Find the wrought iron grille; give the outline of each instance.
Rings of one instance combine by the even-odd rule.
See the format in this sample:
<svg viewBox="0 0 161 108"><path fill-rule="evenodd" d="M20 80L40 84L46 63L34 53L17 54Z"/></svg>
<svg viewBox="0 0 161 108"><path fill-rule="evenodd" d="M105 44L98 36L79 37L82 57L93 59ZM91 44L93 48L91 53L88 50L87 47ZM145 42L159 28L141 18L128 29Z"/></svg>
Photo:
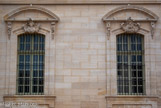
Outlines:
<svg viewBox="0 0 161 108"><path fill-rule="evenodd" d="M143 36L139 34L122 34L117 36L117 89L119 95L144 95L145 93L145 86L144 69L144 47Z"/></svg>
<svg viewBox="0 0 161 108"><path fill-rule="evenodd" d="M22 95L40 95L44 93L44 66L45 44L45 36L40 34L23 34L19 36L18 37L18 60L17 70L18 72L17 77L17 94Z"/></svg>

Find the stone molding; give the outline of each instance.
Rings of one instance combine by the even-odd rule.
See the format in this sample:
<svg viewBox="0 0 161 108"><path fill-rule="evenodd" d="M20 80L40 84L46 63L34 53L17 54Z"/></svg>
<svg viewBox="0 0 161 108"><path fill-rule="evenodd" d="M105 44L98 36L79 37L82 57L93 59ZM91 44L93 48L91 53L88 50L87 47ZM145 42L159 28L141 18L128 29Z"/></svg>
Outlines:
<svg viewBox="0 0 161 108"><path fill-rule="evenodd" d="M158 99L160 97L156 96L152 96L142 95L124 95L110 96L106 95L105 98L153 98Z"/></svg>
<svg viewBox="0 0 161 108"><path fill-rule="evenodd" d="M153 18L151 19L158 20L159 18L156 14L145 8L136 6L134 5L125 5L127 6L122 6L115 9L109 12L105 15L104 16L102 19L104 21L110 17L110 16L122 11L129 10L136 10L142 12L151 16ZM150 20L149 18L148 20ZM145 18L145 20L146 20L146 19Z"/></svg>
<svg viewBox="0 0 161 108"><path fill-rule="evenodd" d="M7 96L3 96L4 103L5 102L12 102L17 103L24 102L33 103L37 103L39 105L48 105L49 107L50 108L54 108L54 105L56 96L52 96L40 95L5 95Z"/></svg>
<svg viewBox="0 0 161 108"><path fill-rule="evenodd" d="M4 20L6 21L12 19L14 20L12 21L17 20L13 18L13 16L20 13L21 12L31 10L36 10L44 13L51 16L53 20L54 19L56 20L54 21L59 21L60 20L59 17L52 12L42 7L34 6L30 5L30 6L21 7L14 10L9 13L8 14L4 16ZM45 20L47 20L46 18Z"/></svg>
<svg viewBox="0 0 161 108"><path fill-rule="evenodd" d="M58 1L54 0L50 1L52 0L47 0L39 2L33 1L32 0L24 1L14 0L14 2L13 2L10 0L0 0L0 4L20 4L24 5L28 4L28 5L32 3L33 4L40 5L44 4L45 5L72 5L74 4L78 5L76 4L83 5L103 5L108 4L106 5L117 4L122 5L122 4L126 5L127 4L144 4L142 5L147 4L151 4L149 5L156 4L161 4L161 1L157 0L158 1L150 0L143 0L137 1L133 0L129 1L121 0L123 1L119 0L101 0L103 1L97 0L89 0L91 1L87 0L68 0L70 1L66 0L63 0L59 1L61 0Z"/></svg>
<svg viewBox="0 0 161 108"><path fill-rule="evenodd" d="M10 39L12 32L12 23L21 22L25 23L22 26L23 31L24 29L24 33L34 33L39 31L40 27L40 23L43 22L49 22L52 24L50 25L49 25L51 29L50 30L52 38L53 40L54 38L55 26L58 21L60 21L59 17L55 15L55 14L50 11L46 9L41 7L34 6L30 5L32 6L23 7L16 9L4 16L4 20L7 24L7 28L8 38ZM30 10L36 10L50 16L49 18L45 18L43 19L39 18L33 19L32 17L30 18L25 18L17 19L16 20L15 15L20 14L25 11L29 11Z"/></svg>
<svg viewBox="0 0 161 108"><path fill-rule="evenodd" d="M132 33L136 33L140 30L141 26L140 22L141 23L144 22L149 23L150 21L150 28L151 28L150 30L152 38L153 38L154 34L155 27L157 20L158 22L159 17L155 14L149 10L146 9L141 7L129 5L126 6L120 7L119 7L109 12L102 18L103 22L105 22L106 26L108 39L109 39L111 32L110 34L111 30L111 25L112 23L116 23L116 22L120 24L121 25L120 28L121 29L125 32ZM146 14L150 16L149 18L142 18L136 19L131 17L122 19L123 18L118 19L120 18L114 18L115 14L120 13L128 10L131 10L138 11L144 14ZM114 16L111 18L109 17ZM109 24L110 22L110 26Z"/></svg>

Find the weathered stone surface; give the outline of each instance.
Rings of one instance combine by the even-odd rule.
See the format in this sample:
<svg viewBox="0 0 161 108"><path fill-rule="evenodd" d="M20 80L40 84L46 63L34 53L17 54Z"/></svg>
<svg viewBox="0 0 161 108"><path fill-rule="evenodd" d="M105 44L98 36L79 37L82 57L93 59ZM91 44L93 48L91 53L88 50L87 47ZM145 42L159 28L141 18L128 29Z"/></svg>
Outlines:
<svg viewBox="0 0 161 108"><path fill-rule="evenodd" d="M40 106L45 103L50 104L55 108L127 108L161 108L161 102L160 98L161 94L161 78L160 80L161 72L161 17L160 4L152 4L155 3L160 3L160 0L151 1L141 0L143 1L133 0L118 0L116 1L112 0L104 1L96 0L98 1L90 0L79 0L82 4L87 2L96 3L95 5L85 4L87 5L46 5L49 3L75 3L70 0L49 0L45 1L35 0L30 1L10 0L0 0L0 4L5 3L7 4L5 5L0 5L0 63L0 101L13 101L17 102L21 100L25 102L29 101L37 102ZM133 19L145 18L144 22L139 21L141 28L137 32L144 35L145 57L145 69L146 91L146 96L139 96L133 97L127 96L123 97L117 96L117 91L116 54L116 35L125 32L120 27L120 21L111 22L108 28L110 31L110 37L107 37L107 26L102 20L103 16L109 14L109 11L118 9L122 7L121 2L126 4L131 2L139 4L136 9L124 10L112 14L109 18L115 17L118 18L126 19L130 17ZM46 39L45 48L45 84L44 95L49 97L47 100L44 96L37 97L32 96L32 99L16 95L17 48L17 36L25 32L21 28L25 21L10 21L12 22L10 38L8 38L8 29L10 30L5 22L4 16L14 10L19 8L23 9L24 5L20 5L21 3L28 4L33 3L39 3L43 5L37 6L39 10L27 10L24 12L17 12L16 15L11 18L22 19L23 20L31 16L36 22L41 24L40 29L38 32L44 34ZM154 31L153 39L151 33L153 30L150 22L147 18L155 18L151 12L156 14L158 17ZM53 27L50 21L45 21L51 17L50 12L57 16L56 25ZM150 13L138 10L143 8L150 10ZM113 5L105 4L96 4L99 3L113 3ZM11 3L15 3L19 5L7 5ZM43 108L48 108L48 105L44 105ZM51 99L50 96L57 96L55 97ZM10 95L6 98L4 95ZM147 5L142 3L150 3ZM51 10L49 12L44 10ZM27 7L33 8L28 5ZM115 96L117 97L109 97L111 96ZM78 0L74 2L79 2Z"/></svg>

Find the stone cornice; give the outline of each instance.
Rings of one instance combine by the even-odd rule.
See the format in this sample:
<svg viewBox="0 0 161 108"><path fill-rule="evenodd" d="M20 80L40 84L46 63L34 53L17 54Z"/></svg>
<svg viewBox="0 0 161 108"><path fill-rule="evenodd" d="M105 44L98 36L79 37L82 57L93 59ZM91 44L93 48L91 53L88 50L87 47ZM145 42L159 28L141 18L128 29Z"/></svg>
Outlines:
<svg viewBox="0 0 161 108"><path fill-rule="evenodd" d="M0 4L3 5L13 5L11 4L17 5L15 4L19 5L17 4L26 5L30 4L41 5L41 4L48 5L86 5L84 4L89 5L105 5L105 4L109 5L114 4L118 5L127 4L139 4L137 5L142 4L147 4L151 5L154 4L152 5L157 4L161 4L161 0L143 0L137 1L133 0L129 1L131 0L127 1L123 0L107 0L109 1L105 0L61 0L57 1L53 0L47 0L39 2L37 2L36 0L32 1L34 0L21 1L17 0L10 1L12 0L0 0Z"/></svg>
<svg viewBox="0 0 161 108"><path fill-rule="evenodd" d="M54 20L55 21L59 21L60 20L59 17L50 11L42 7L34 6L30 5L30 6L21 7L16 9L4 16L4 20L6 21L10 21L8 20L13 21L24 21L24 19L21 19L15 20L15 18L11 18L15 16L14 15L18 14L25 11L34 10L39 11L48 15L52 17L52 19L50 18L45 19L45 20L49 21ZM38 19L39 20L45 21L44 20L44 19Z"/></svg>

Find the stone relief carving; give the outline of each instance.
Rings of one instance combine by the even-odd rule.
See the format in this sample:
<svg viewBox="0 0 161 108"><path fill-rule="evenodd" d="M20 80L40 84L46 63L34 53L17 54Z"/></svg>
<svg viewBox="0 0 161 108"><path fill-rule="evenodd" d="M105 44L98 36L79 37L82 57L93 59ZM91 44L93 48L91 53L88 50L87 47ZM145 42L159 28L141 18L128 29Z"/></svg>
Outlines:
<svg viewBox="0 0 161 108"><path fill-rule="evenodd" d="M52 28L48 30L50 31L51 29L51 38L55 37L54 36L56 22L59 22L59 17L52 12L42 7L36 6L32 6L32 4L29 6L21 7L16 9L9 13L4 16L4 21L6 22L6 26L9 39L12 33L12 31L11 31L13 27L12 28L12 24L19 22L23 23L27 23L22 26L20 26L20 29L27 33L33 33L38 32L41 30L39 29L44 30L44 29L40 27L40 23L43 22L48 22L51 24L47 25ZM19 18L19 14L23 14L21 13L28 11L30 12L31 10L45 15L46 17L43 18L33 17L34 19L33 21L30 17L29 19L29 21L27 16L25 17L24 15L24 18L20 17ZM39 24L37 23L35 22L39 22Z"/></svg>
<svg viewBox="0 0 161 108"><path fill-rule="evenodd" d="M116 28L117 26L110 27L110 28L106 25L107 32L107 36L111 35L109 31L118 30L120 29L124 31L124 32L131 33L141 32L144 28L146 26L145 23L150 25L150 29L146 31L150 31L152 38L154 37L154 32L157 22L159 18L156 14L149 10L145 8L131 5L126 5L128 6L117 7L119 8L114 9L106 14L102 19L105 24L109 23L109 21L111 25L116 24L116 23L119 24L121 23L120 28ZM140 16L136 16L136 17L132 15L132 16L131 16L127 19L126 20L126 16L118 17L118 13L123 15L122 13L126 12L128 9L131 12L140 12L141 15L141 13L144 14ZM132 17L132 19L130 18Z"/></svg>
<svg viewBox="0 0 161 108"><path fill-rule="evenodd" d="M35 33L39 32L40 26L40 24L38 24L32 21L32 19L29 19L29 20L26 24L22 26L22 29L27 33Z"/></svg>
<svg viewBox="0 0 161 108"><path fill-rule="evenodd" d="M109 41L110 35L110 22L107 22L106 24L107 34L107 38Z"/></svg>
<svg viewBox="0 0 161 108"><path fill-rule="evenodd" d="M7 30L8 34L8 37L10 40L12 28L12 23L11 22L7 22L7 28L8 32Z"/></svg>
<svg viewBox="0 0 161 108"><path fill-rule="evenodd" d="M127 21L122 23L121 24L121 29L126 32L129 33L134 33L138 32L140 28L140 24L135 22L130 18L132 17L129 17Z"/></svg>
<svg viewBox="0 0 161 108"><path fill-rule="evenodd" d="M51 31L52 39L54 39L55 27L56 23L55 22L51 22Z"/></svg>
<svg viewBox="0 0 161 108"><path fill-rule="evenodd" d="M151 35L153 39L154 34L155 26L156 28L156 23L155 22L151 22Z"/></svg>

